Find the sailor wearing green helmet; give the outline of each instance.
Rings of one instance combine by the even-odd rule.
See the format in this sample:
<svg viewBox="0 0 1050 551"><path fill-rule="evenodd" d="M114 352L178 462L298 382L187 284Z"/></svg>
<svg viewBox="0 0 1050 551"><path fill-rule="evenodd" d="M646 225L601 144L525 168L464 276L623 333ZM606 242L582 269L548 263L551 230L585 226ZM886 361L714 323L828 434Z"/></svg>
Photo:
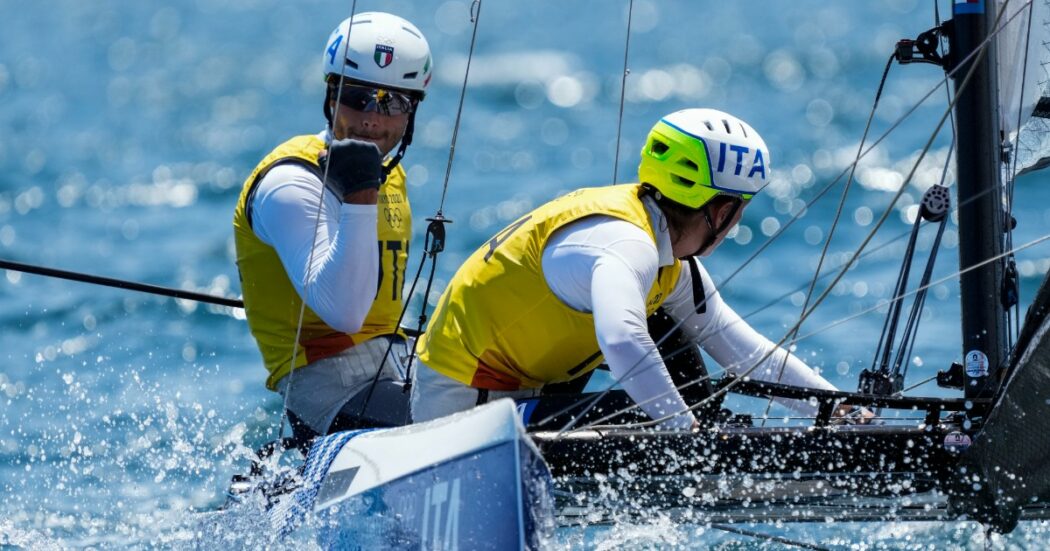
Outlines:
<svg viewBox="0 0 1050 551"><path fill-rule="evenodd" d="M744 205L768 183L767 164L769 156L767 147L761 136L743 121L714 109L688 109L671 114L657 122L651 130L642 151L639 169L639 181L654 191L657 202L678 216L674 230L678 240L690 233L705 232L706 238L692 255L706 255L739 219ZM688 223L698 215L702 217L704 224ZM717 225L715 215L721 221Z"/></svg>
<svg viewBox="0 0 1050 551"><path fill-rule="evenodd" d="M534 395L545 385L569 380L588 373L604 360L621 386L653 419L664 419L663 428L689 429L697 422L679 394L648 331L646 319L661 307L680 325L687 336L730 372L745 371L760 362L750 376L798 386L833 390L834 386L797 358L754 331L722 299L705 269L692 257L709 255L739 220L748 201L768 183L770 155L758 132L737 118L714 109L688 109L665 116L651 130L641 153L639 183L580 189L555 200L520 218L481 246L456 273L440 299L428 330L416 346L422 364L413 387L412 414L417 423L452 413L498 397L526 398ZM785 401L789 407L811 415L816 410L807 402ZM699 307L694 300L694 281L707 299Z"/></svg>

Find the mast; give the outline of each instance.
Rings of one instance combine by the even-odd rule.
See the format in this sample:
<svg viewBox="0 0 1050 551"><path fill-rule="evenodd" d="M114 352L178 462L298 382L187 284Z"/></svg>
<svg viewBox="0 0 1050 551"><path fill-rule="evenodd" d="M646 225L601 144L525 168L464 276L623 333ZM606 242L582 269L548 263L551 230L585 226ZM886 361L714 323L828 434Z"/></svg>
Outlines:
<svg viewBox="0 0 1050 551"><path fill-rule="evenodd" d="M995 41L991 40L983 53L956 70L953 78L958 98L955 107L957 142L957 161L959 248L960 269L964 269L1003 253L1004 216L1001 198L1000 162L1002 155L999 115ZM965 397L992 397L998 385L1000 370L1005 369L1008 357L1006 323L1007 312L1000 300L1003 281L1003 262L996 261L962 274L960 283L961 293L962 340L966 375ZM982 45L995 23L997 7L995 1L973 0L963 3L953 3L953 31L951 35L951 59L961 60ZM977 67L964 88L962 84L976 60Z"/></svg>

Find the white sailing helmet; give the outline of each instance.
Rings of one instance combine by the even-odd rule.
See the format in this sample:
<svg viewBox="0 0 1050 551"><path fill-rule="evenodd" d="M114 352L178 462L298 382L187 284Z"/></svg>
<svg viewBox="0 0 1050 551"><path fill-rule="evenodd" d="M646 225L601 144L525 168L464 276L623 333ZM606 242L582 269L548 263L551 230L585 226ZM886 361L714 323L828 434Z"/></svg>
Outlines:
<svg viewBox="0 0 1050 551"><path fill-rule="evenodd" d="M413 24L398 16L381 12L363 12L345 20L331 33L323 56L325 81L330 82L331 77L343 75L348 83L366 83L403 91L422 99L432 76L431 52L427 41L423 35Z"/></svg>
<svg viewBox="0 0 1050 551"><path fill-rule="evenodd" d="M653 186L666 198L690 208L699 208L718 195L732 195L748 200L768 183L770 158L767 146L759 134L745 122L729 114L714 109L694 108L677 111L664 117L651 129L641 153L639 181Z"/></svg>

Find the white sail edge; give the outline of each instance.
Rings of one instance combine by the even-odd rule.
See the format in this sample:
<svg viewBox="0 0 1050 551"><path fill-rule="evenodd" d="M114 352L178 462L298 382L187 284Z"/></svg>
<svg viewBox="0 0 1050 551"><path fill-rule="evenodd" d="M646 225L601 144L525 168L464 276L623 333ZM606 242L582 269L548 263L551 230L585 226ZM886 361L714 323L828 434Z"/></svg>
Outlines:
<svg viewBox="0 0 1050 551"><path fill-rule="evenodd" d="M1050 95L1050 0L1031 0L1031 4L1014 0L996 0L999 10L1005 9L1004 21L1020 11L1015 18L1009 21L997 37L997 58L999 69L999 108L1001 128L1016 161L1008 168L1020 172L1035 170L1050 164L1050 119L1032 116L1041 99Z"/></svg>

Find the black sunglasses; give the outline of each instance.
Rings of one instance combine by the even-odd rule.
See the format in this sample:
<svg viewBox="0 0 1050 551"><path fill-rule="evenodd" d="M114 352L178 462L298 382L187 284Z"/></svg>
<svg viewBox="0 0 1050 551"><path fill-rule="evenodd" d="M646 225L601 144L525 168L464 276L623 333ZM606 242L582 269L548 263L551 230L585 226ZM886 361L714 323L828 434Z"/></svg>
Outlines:
<svg viewBox="0 0 1050 551"><path fill-rule="evenodd" d="M414 107L414 100L407 94L382 88L358 85L347 84L338 89L332 91L340 104L354 110L362 112L374 111L384 115L394 115L410 113Z"/></svg>

